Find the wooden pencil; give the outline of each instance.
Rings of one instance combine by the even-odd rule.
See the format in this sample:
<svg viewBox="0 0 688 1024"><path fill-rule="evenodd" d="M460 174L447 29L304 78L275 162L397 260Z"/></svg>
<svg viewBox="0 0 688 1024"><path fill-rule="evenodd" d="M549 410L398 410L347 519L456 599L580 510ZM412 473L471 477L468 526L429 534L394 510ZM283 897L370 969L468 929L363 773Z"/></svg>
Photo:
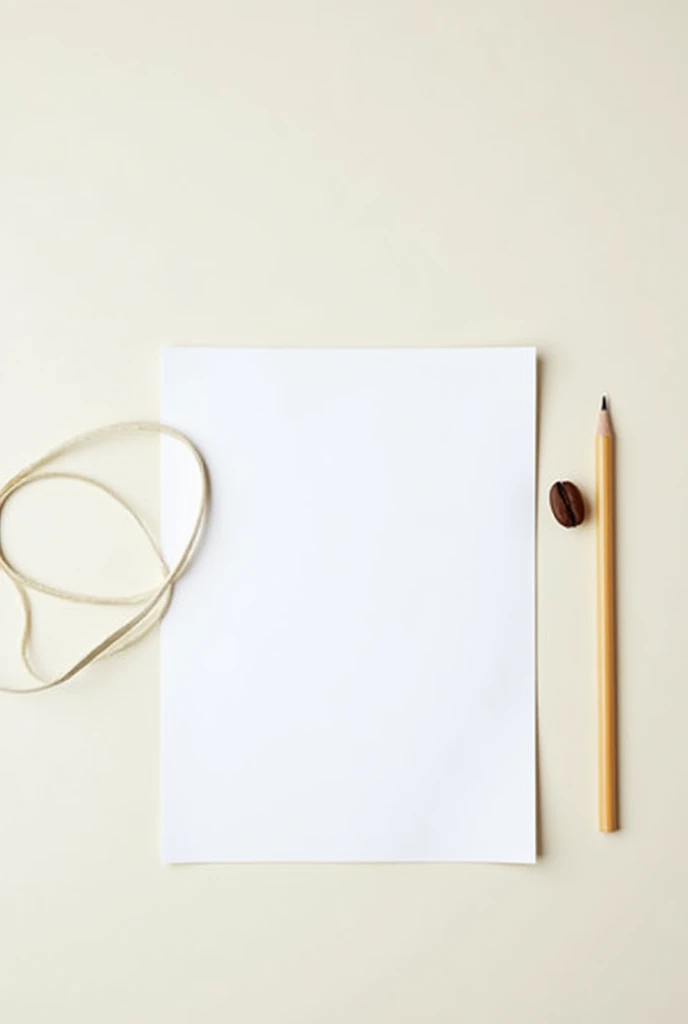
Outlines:
<svg viewBox="0 0 688 1024"><path fill-rule="evenodd" d="M596 457L597 566L598 722L598 827L600 832L611 832L618 829L617 760L617 720L615 622L614 485L614 439L606 397L603 396L599 416L595 447Z"/></svg>

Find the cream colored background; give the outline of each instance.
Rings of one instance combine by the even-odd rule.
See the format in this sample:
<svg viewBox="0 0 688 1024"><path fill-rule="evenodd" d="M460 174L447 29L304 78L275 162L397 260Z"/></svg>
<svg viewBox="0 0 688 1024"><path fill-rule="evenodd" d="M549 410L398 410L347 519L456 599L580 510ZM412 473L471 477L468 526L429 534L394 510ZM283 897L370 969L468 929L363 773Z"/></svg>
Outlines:
<svg viewBox="0 0 688 1024"><path fill-rule="evenodd" d="M0 1015L7 1024L226 1021L248 1024L513 1024L675 1024L686 1016L688 630L686 461L688 344L688 5L680 0L553 2L378 0L111 0L2 0L0 71L1 134L0 471L4 476L69 433L111 420L158 415L158 355L161 344L443 344L536 342L541 355L539 582L539 709L542 857L535 868L463 866L162 868L158 856L158 648L155 640L50 695L0 700ZM546 513L546 488L556 477L571 477L591 493L594 415L601 390L610 389L619 437L622 833L603 838L594 831L594 531L563 532ZM56 490L22 498L7 521L7 536L22 563L77 583L140 578L135 540L97 499ZM54 667L83 644L86 630L77 614L42 608L38 624L44 661ZM115 476L152 509L156 500L156 451L143 445L112 456ZM0 672L17 680L17 609L3 581Z"/></svg>

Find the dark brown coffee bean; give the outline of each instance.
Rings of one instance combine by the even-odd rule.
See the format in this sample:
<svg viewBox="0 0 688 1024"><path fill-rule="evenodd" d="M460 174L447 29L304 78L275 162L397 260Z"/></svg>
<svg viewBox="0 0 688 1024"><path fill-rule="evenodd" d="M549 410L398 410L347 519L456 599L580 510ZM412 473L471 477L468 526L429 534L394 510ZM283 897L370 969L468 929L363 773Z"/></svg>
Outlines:
<svg viewBox="0 0 688 1024"><path fill-rule="evenodd" d="M574 483L568 481L554 483L551 488L549 494L550 507L555 518L561 525L567 528L578 526L583 522L585 515L584 502L581 493Z"/></svg>

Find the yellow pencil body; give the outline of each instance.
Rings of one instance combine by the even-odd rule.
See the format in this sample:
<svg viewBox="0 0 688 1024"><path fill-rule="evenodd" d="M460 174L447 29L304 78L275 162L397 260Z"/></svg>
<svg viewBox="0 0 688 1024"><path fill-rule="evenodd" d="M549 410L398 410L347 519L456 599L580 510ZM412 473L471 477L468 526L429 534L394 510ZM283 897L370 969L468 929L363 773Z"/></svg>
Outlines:
<svg viewBox="0 0 688 1024"><path fill-rule="evenodd" d="M597 570L597 633L598 655L598 826L600 832L612 832L618 828L616 689L614 562L614 492L613 439L609 415L604 406L600 416L596 441Z"/></svg>

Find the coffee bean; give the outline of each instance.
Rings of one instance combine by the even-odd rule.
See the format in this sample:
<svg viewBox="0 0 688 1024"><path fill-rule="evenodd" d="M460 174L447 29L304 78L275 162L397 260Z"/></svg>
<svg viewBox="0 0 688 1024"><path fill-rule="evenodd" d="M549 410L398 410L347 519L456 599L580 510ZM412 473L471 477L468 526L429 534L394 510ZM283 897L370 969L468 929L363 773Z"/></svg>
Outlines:
<svg viewBox="0 0 688 1024"><path fill-rule="evenodd" d="M549 494L550 507L555 518L561 525L567 528L578 526L583 522L585 515L584 502L581 493L574 483L568 481L554 483L551 488Z"/></svg>

